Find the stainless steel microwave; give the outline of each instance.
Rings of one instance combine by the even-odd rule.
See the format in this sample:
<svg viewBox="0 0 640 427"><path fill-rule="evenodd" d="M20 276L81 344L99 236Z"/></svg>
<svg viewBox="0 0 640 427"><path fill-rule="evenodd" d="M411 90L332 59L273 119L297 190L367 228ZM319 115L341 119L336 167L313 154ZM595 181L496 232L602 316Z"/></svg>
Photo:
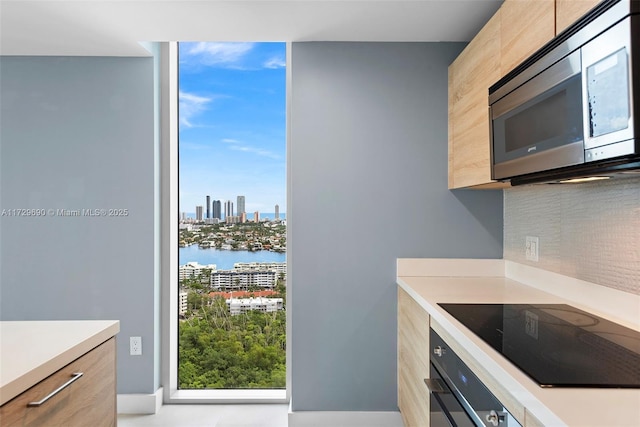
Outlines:
<svg viewBox="0 0 640 427"><path fill-rule="evenodd" d="M562 33L489 89L492 150L492 179L510 182L514 185L538 182L557 181L570 178L640 172L640 106L637 102L640 97L640 1L606 1Z"/></svg>

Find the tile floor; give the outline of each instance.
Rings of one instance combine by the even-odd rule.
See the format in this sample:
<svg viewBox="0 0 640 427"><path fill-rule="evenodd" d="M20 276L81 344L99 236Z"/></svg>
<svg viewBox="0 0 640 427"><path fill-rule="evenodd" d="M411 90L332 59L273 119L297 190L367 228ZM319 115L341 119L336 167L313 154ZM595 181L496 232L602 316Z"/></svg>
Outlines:
<svg viewBox="0 0 640 427"><path fill-rule="evenodd" d="M204 427L287 427L288 410L289 404L253 404L219 405L209 404L193 405L176 404L172 405L163 405L157 414L151 415L118 415L118 427Z"/></svg>

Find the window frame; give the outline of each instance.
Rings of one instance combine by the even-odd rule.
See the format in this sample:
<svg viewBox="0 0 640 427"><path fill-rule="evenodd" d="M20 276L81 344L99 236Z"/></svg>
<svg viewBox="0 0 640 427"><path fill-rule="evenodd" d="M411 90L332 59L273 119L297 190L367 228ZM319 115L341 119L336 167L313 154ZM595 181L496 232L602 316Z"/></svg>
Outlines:
<svg viewBox="0 0 640 427"><path fill-rule="evenodd" d="M178 196L178 90L178 42L163 42L161 50L160 70L161 88L160 100L161 132L160 186L161 192L161 303L161 382L163 386L163 404L192 403L289 403L291 395L291 314L286 314L286 389L228 389L182 390L178 388L178 306L179 302L178 271L178 221L179 217ZM286 41L286 140L290 137L290 109L291 79L290 64L291 43ZM290 206L289 161L289 144L286 143L286 168L287 206ZM287 249L287 277L291 279L290 254L290 245ZM291 306L291 287L287 286L287 304ZM290 226L287 226L287 241L289 246L290 238ZM291 221L287 211L287 222Z"/></svg>

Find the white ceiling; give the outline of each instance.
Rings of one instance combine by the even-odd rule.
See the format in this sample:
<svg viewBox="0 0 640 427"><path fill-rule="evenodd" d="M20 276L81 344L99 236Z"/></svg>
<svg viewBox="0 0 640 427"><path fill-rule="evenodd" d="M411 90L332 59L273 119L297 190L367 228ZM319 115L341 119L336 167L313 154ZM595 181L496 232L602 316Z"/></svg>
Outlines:
<svg viewBox="0 0 640 427"><path fill-rule="evenodd" d="M70 55L137 56L149 53L137 42L144 41L469 41L501 4L503 0L448 0L442 1L420 0L209 0L0 0L0 55Z"/></svg>

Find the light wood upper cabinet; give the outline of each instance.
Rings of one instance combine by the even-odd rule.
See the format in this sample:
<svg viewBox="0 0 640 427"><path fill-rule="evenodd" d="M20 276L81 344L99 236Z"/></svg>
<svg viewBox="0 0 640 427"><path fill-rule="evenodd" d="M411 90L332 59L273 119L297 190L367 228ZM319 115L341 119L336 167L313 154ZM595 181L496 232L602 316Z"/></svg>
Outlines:
<svg viewBox="0 0 640 427"><path fill-rule="evenodd" d="M490 122L488 106L488 89L496 82L555 36L555 0L505 0L502 6L451 65L449 69L449 169L448 184L450 189L459 188L506 188L509 184L491 181L490 148Z"/></svg>
<svg viewBox="0 0 640 427"><path fill-rule="evenodd" d="M556 12L555 10L556 18L556 34L560 33L577 20L596 6L602 1L600 0L556 0L555 2Z"/></svg>
<svg viewBox="0 0 640 427"><path fill-rule="evenodd" d="M448 185L450 189L461 188L504 188L510 185L491 181L490 148L490 121L488 107L488 90L491 86L574 22L598 4L602 0L505 0L503 5L449 67L448 125L449 161Z"/></svg>
<svg viewBox="0 0 640 427"><path fill-rule="evenodd" d="M501 21L500 42L501 47L500 60L501 76L505 75L555 36L555 0L505 0L500 10Z"/></svg>
<svg viewBox="0 0 640 427"><path fill-rule="evenodd" d="M500 78L500 30L501 22L499 10L467 46L449 68L449 188L460 188L484 185L495 186L505 186L492 181L490 177L490 147L488 97L488 88Z"/></svg>

